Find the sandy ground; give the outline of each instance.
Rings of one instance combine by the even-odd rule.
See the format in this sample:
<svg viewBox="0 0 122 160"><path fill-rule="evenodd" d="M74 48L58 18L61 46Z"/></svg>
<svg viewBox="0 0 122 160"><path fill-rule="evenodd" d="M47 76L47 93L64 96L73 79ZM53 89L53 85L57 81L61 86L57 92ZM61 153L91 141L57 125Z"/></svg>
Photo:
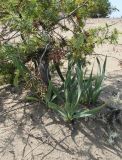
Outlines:
<svg viewBox="0 0 122 160"><path fill-rule="evenodd" d="M0 89L0 160L65 160L122 160L122 126L115 122L115 127L105 122L105 120L100 118L96 119L94 118L90 120L86 119L82 119L77 122L73 128L68 124L64 123L56 114L50 111L47 112L47 110L45 106L41 104L31 104L26 102L22 100L24 96L23 94L13 94L13 92L8 85L8 87L2 86ZM108 55L107 72L107 77L105 81L106 86L104 92L101 96L102 98L107 99L111 97L115 98L119 93L122 99L121 93L122 95L122 35L119 35L119 44L115 45L109 45L107 44L95 49L95 52L101 54ZM110 24L118 22L115 26L112 26L112 28L116 27L121 34L122 32L122 19L100 19L92 20L91 19L87 21L87 27L103 26L106 22ZM119 107L122 108L121 104Z"/></svg>

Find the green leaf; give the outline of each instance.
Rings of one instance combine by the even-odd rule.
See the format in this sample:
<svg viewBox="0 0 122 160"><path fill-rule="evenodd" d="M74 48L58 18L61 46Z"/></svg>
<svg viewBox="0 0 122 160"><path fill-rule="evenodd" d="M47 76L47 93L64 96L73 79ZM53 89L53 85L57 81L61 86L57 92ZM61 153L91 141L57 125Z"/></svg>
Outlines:
<svg viewBox="0 0 122 160"><path fill-rule="evenodd" d="M29 101L39 101L39 99L35 97L30 96L26 96L25 99Z"/></svg>
<svg viewBox="0 0 122 160"><path fill-rule="evenodd" d="M107 57L106 55L105 60L103 66L102 75L105 76L106 65L107 61Z"/></svg>
<svg viewBox="0 0 122 160"><path fill-rule="evenodd" d="M62 110L64 109L60 109L62 108L58 105L52 102L48 102L48 107L55 110L56 111L65 119L66 119L66 113Z"/></svg>
<svg viewBox="0 0 122 160"><path fill-rule="evenodd" d="M15 87L18 87L19 79L20 74L19 70L16 70L14 79L13 83Z"/></svg>
<svg viewBox="0 0 122 160"><path fill-rule="evenodd" d="M99 69L100 72L98 73L101 73L101 65L99 60L98 57L96 58Z"/></svg>
<svg viewBox="0 0 122 160"><path fill-rule="evenodd" d="M107 104L106 103L100 106L90 110L88 109L87 109L84 111L82 111L82 110L76 113L74 117L75 118L79 118L92 116L99 112L102 108L106 107Z"/></svg>

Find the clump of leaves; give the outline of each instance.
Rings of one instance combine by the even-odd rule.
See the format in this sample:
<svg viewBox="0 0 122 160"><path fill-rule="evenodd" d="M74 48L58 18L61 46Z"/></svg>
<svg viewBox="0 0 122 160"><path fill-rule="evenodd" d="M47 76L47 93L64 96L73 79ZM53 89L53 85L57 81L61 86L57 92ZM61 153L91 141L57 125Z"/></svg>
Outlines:
<svg viewBox="0 0 122 160"><path fill-rule="evenodd" d="M102 84L103 81L105 76L106 64L107 58L106 56L103 66L103 68L101 68L101 64L98 58L97 59L98 68L98 72L95 76L93 73L93 67L90 74L87 78L86 70L83 74L82 72L83 75L82 76L83 78L81 79L80 86L82 91L81 100L80 98L81 103L89 105L92 104L96 104L98 101L99 96L103 89ZM80 73L81 72L83 71L81 70L79 70L79 75Z"/></svg>
<svg viewBox="0 0 122 160"><path fill-rule="evenodd" d="M99 97L100 93L102 90L101 86L105 75L105 73L106 61L107 57L104 62L104 63L102 71L101 70L101 65L98 59L97 58L98 67L99 65L99 70L100 72L95 76L93 76L93 68L92 70L89 76L89 77L86 78L86 71L84 71L82 66L80 62L77 62L76 66L71 63L69 63L68 69L65 80L61 87L62 88L57 88L50 82L48 89L48 91L45 99L48 106L48 107L53 109L57 111L62 117L65 121L71 121L78 118L91 116L98 112L99 110L105 106L107 105L105 104L95 107ZM89 104L93 103L92 109L89 109ZM73 73L73 71L75 68L75 73ZM56 102L56 99L58 99L58 102Z"/></svg>

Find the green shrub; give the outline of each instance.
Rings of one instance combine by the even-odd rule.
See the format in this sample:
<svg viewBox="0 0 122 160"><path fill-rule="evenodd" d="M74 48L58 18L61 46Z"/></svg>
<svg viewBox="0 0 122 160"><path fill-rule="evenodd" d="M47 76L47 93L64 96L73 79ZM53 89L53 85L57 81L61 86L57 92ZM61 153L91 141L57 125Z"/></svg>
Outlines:
<svg viewBox="0 0 122 160"><path fill-rule="evenodd" d="M99 18L97 17L102 18L100 17L104 18L110 16L111 13L115 11L118 11L117 8L113 7L110 2L109 0L89 0L89 5L90 3L88 10L89 16L92 18ZM79 4L84 1L82 0L76 0L77 1L75 2Z"/></svg>
<svg viewBox="0 0 122 160"><path fill-rule="evenodd" d="M89 1L81 0L66 0L62 1L52 0L48 1L48 0L43 1L35 0L24 1L14 0L8 0L0 2L0 23L1 27L0 32L0 59L5 60L8 64L11 63L14 65L15 71L18 71L20 75L19 77L17 73L13 74L16 76L14 82L21 77L25 79L24 75L28 74L28 69L25 64L31 61L35 64L35 71L36 77L43 78L44 84L45 82L47 86L51 75L49 66L50 63L54 63L55 69L63 81L59 67L61 63L61 59L64 58L68 61L69 54L71 58L75 63L78 60L80 60L86 64L86 56L92 54L94 50L95 44L101 44L107 41L111 42L115 42L116 37L115 33L110 33L108 29L110 27L108 26L92 29L85 29L85 21L89 15L91 9L93 4L93 0L87 0ZM72 37L64 37L61 32L59 33L55 30L58 26L63 33L71 32ZM29 71L30 77L33 76L31 71ZM13 43L16 37L18 41ZM65 21L69 23L71 25L67 25ZM44 75L39 77L42 73Z"/></svg>
<svg viewBox="0 0 122 160"><path fill-rule="evenodd" d="M92 0L94 3L93 7L90 9L90 17L95 18L101 17L105 18L105 17L109 16L114 9L113 7L112 9L111 2L110 4L109 0Z"/></svg>

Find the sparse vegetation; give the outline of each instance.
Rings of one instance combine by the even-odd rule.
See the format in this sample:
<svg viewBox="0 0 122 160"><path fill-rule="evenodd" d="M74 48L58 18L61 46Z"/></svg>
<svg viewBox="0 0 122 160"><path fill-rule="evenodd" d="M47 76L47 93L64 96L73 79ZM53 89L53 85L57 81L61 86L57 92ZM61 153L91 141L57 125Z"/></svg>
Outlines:
<svg viewBox="0 0 122 160"><path fill-rule="evenodd" d="M109 25L106 24L106 26L93 29L85 29L85 21L91 12L91 9L99 3L95 3L91 0L84 1L70 0L59 1L55 0L47 1L49 0L44 1L33 0L27 1L9 0L1 2L0 7L1 9L0 14L1 34L0 55L2 63L2 67L0 71L0 75L4 75L4 78L17 87L23 83L24 83L27 88L29 88L38 99L42 98L45 99L45 95L48 89L49 93L51 86L51 97L53 90L56 90L51 81L52 74L50 68L52 64L62 81L62 88L60 88L63 95L62 99L63 99L65 107L60 110L60 113L68 112L65 115L65 119L71 120L77 117L79 117L91 115L91 111L78 111L79 105L92 105L97 106L97 101L99 96L101 92L101 84L104 77L105 71L106 59L103 67L103 71L101 71L101 66L99 60L97 59L98 64L100 73L94 77L92 70L90 75L86 78L86 71L84 71L85 65L86 67L90 61L86 57L93 54L95 45L99 45L105 42L115 43L117 38L117 31L109 32ZM62 59L68 62L69 65L66 72L66 76L63 75L60 69ZM65 33L69 32L72 34L71 38L63 36L62 33L58 33L56 30L57 28L61 31ZM50 102L54 96L58 97L59 94L57 90L58 95L55 94L46 101L50 108L58 108L56 107L51 107L52 102ZM107 11L102 11L108 14L108 8L110 8L110 4L105 1L107 4ZM75 69L75 73L72 72L73 68ZM29 67L30 62L33 64ZM13 40L15 41L13 44Z"/></svg>
<svg viewBox="0 0 122 160"><path fill-rule="evenodd" d="M74 160L99 159L103 160L108 159L115 159L120 160L122 156L121 150L122 130L122 78L121 61L122 57L121 52L122 37L118 37L122 31L122 23L121 19L116 19L102 18L96 19L96 17L107 17L112 8L108 0L30 0L1 0L0 5L0 97L0 160L28 160ZM93 20L89 17L95 17Z"/></svg>

